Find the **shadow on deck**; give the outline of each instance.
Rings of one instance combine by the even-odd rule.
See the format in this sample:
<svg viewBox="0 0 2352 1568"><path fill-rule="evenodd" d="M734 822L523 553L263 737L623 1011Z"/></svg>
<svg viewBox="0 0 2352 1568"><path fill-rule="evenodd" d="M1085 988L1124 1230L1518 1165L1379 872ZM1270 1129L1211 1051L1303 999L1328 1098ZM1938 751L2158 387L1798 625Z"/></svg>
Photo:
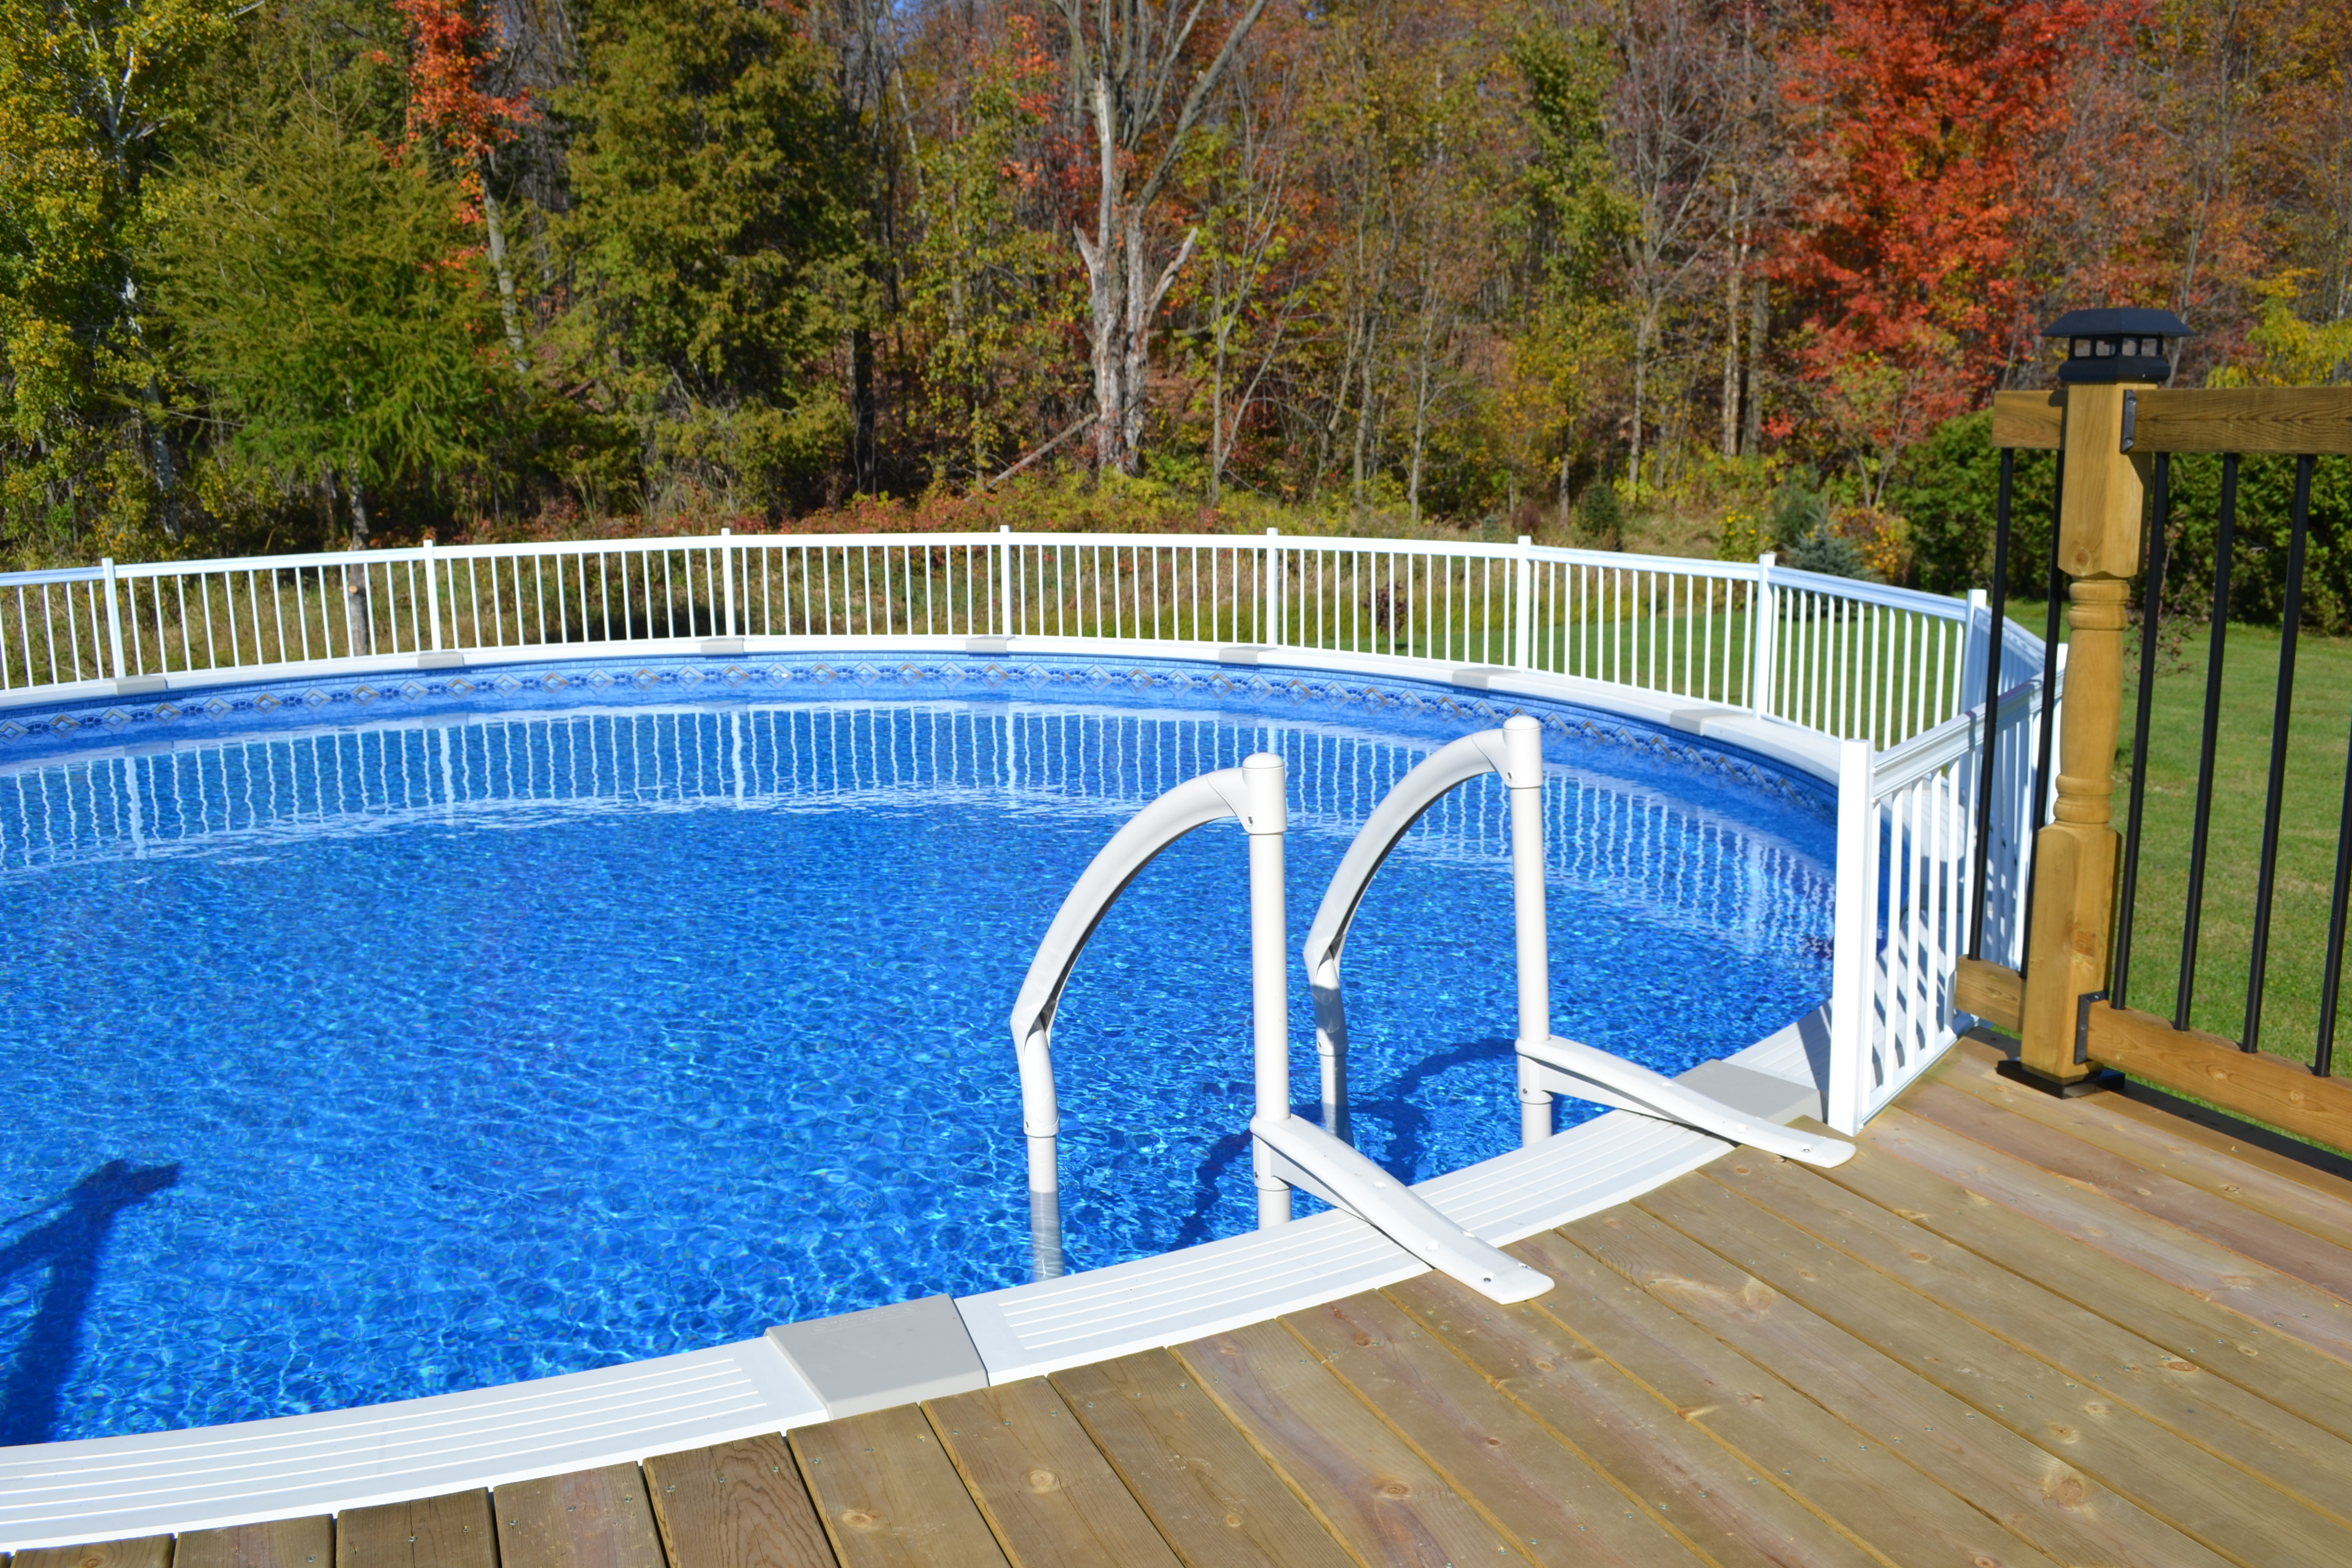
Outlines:
<svg viewBox="0 0 2352 1568"><path fill-rule="evenodd" d="M861 1568L866 1564L2058 1564L2352 1563L2352 1183L2120 1094L2056 1102L1994 1078L1989 1051L1967 1044L1869 1128L1853 1163L1825 1173L1740 1150L1644 1197L1512 1247L1559 1282L1541 1301L1501 1309L1433 1275L1242 1331L1043 1378L631 1465L324 1518L18 1554L16 1567L296 1568Z"/></svg>

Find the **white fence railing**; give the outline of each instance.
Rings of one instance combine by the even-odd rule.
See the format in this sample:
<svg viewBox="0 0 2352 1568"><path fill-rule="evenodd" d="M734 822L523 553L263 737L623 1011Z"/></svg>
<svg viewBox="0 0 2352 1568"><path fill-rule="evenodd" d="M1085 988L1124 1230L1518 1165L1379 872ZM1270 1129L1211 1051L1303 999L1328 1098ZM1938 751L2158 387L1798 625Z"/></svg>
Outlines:
<svg viewBox="0 0 2352 1568"><path fill-rule="evenodd" d="M2000 646L1999 766L1988 811L1978 812L1990 617L1982 595L1953 599L1754 563L1702 561L1514 545L1265 536L999 533L751 535L437 547L117 565L0 575L0 700L137 692L302 669L701 649L730 652L830 646L1102 646L1179 657L1233 647L1477 666L1602 683L1790 724L1847 742L1843 762L1831 1120L1850 1131L1908 1082L1952 1037L1951 972L1970 921L1979 816L1990 822L1984 954L2014 963L2019 952L2042 647L2029 633L2004 626Z"/></svg>

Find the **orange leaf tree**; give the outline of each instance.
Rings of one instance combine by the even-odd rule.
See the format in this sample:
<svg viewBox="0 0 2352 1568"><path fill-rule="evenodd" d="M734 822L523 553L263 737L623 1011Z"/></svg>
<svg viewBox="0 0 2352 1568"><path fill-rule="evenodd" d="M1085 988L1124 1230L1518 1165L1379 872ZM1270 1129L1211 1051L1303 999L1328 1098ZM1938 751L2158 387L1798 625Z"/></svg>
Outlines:
<svg viewBox="0 0 2352 1568"><path fill-rule="evenodd" d="M1798 370L1815 390L1831 444L1853 466L1874 506L1903 449L1982 396L2027 297L2021 262L2021 216L2035 157L2068 121L2067 75L2075 42L2090 33L2119 33L2131 0L1825 0L1817 26L1793 40L1785 58L1784 93L1793 112L1798 191L1780 233L1774 270L1802 314Z"/></svg>

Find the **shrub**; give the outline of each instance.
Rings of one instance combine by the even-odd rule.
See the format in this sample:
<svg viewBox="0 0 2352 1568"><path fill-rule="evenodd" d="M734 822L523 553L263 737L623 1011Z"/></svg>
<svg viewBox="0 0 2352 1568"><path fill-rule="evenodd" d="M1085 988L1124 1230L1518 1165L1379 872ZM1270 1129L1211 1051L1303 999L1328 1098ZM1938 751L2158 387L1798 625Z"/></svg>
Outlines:
<svg viewBox="0 0 2352 1568"><path fill-rule="evenodd" d="M1625 521L1623 504L1613 482L1598 479L1587 487L1578 504L1577 523L1580 542L1592 548L1614 551L1622 550Z"/></svg>
<svg viewBox="0 0 2352 1568"><path fill-rule="evenodd" d="M1999 486L1999 452L1991 446L1990 414L1980 412L1947 421L1904 458L1903 470L1886 490L1886 504L1908 522L1910 550L1920 586L1935 593L1958 594L1990 584ZM2051 452L2019 452L2016 461L2009 558L2009 594L2039 599L2045 594L2055 461Z"/></svg>

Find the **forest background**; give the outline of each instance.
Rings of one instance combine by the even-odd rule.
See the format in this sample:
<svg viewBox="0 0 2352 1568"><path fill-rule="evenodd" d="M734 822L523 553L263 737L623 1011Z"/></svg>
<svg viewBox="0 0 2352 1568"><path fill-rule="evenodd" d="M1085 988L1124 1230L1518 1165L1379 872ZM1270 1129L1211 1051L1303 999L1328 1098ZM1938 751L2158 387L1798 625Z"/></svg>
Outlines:
<svg viewBox="0 0 2352 1568"><path fill-rule="evenodd" d="M1984 581L1995 466L1984 408L1994 389L2048 384L2038 329L2065 308L2129 302L2189 319L2179 384L2317 384L2352 377L2352 33L2333 0L0 0L0 565L638 532L997 527L1447 533L1753 557L1957 591ZM2352 479L2323 466L2309 616L2329 630L2352 628ZM2273 618L2285 469L2249 464L2241 613ZM2022 465L2018 586L2039 594L2047 458ZM2193 540L2213 476L2183 463L2182 602L2200 593Z"/></svg>

